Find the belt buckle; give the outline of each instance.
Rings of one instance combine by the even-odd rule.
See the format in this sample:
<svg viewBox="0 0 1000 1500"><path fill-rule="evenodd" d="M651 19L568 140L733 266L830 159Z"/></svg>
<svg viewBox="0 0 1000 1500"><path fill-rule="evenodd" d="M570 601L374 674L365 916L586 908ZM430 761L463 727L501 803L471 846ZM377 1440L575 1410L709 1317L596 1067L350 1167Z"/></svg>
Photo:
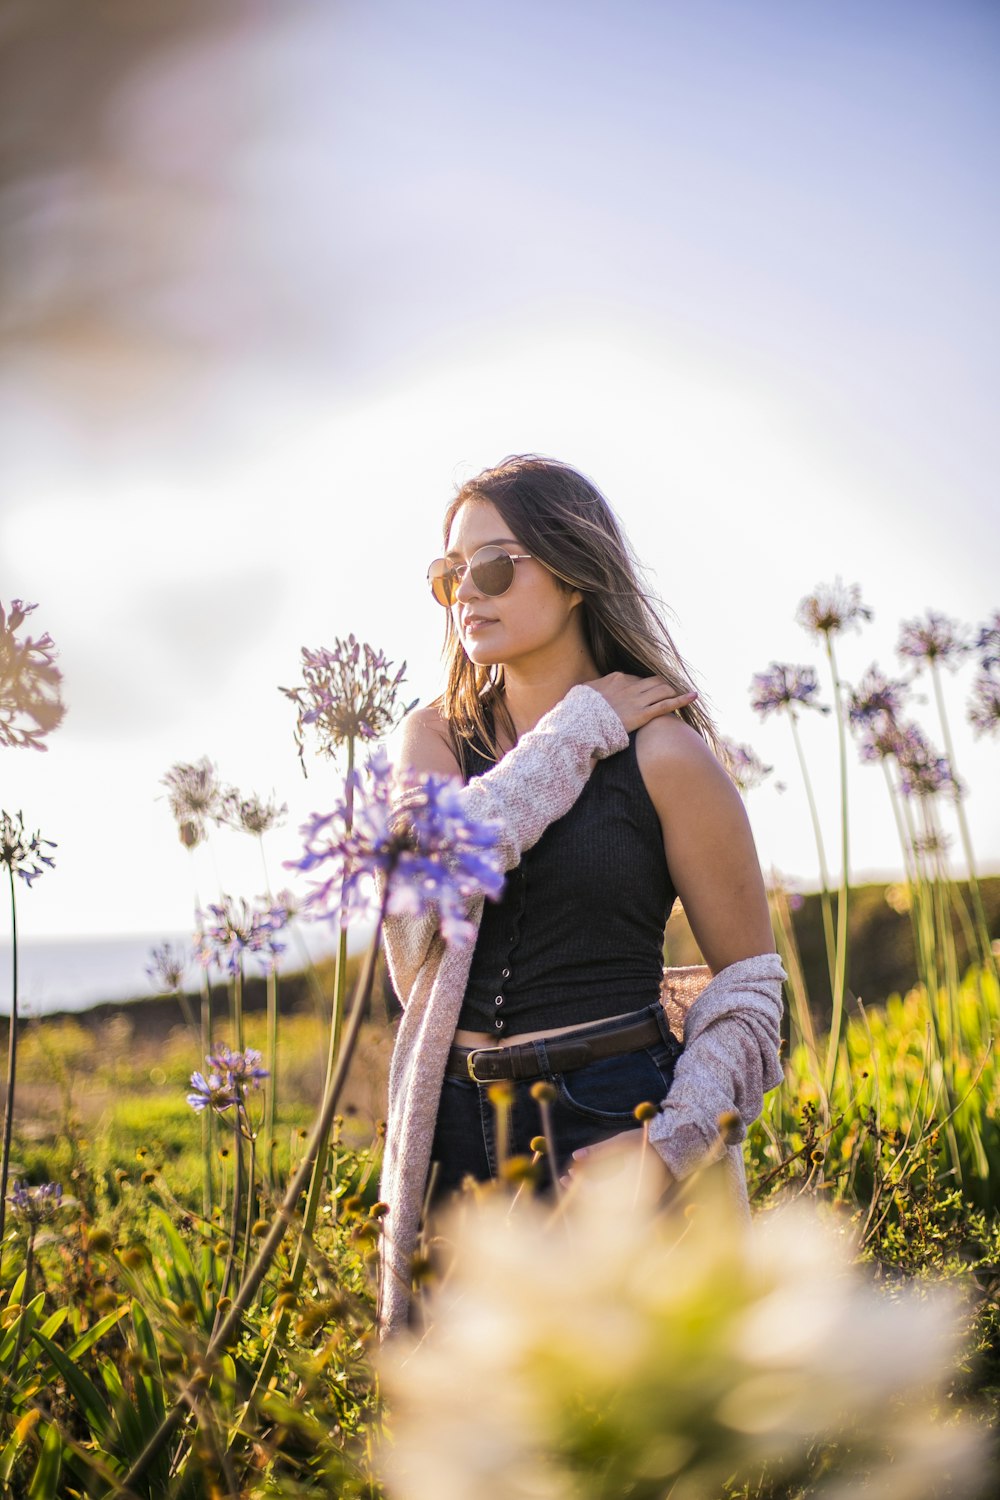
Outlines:
<svg viewBox="0 0 1000 1500"><path fill-rule="evenodd" d="M466 1059L466 1065L469 1078L476 1083L482 1083L490 1081L478 1077L475 1070L475 1060L479 1053L489 1049L478 1048L470 1050Z"/></svg>

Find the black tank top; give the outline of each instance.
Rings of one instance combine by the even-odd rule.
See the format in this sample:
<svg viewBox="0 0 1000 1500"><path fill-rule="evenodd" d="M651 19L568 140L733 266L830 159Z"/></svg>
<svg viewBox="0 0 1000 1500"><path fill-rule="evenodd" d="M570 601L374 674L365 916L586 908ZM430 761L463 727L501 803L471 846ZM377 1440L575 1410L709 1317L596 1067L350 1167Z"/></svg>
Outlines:
<svg viewBox="0 0 1000 1500"><path fill-rule="evenodd" d="M638 768L635 731L626 749L597 763L571 811L552 824L507 877L500 901L485 903L458 1027L504 1038L526 1032L604 1020L655 1002L659 996L662 974L664 928L676 895L665 857L660 823ZM495 763L472 745L464 746L469 777L490 770Z"/></svg>

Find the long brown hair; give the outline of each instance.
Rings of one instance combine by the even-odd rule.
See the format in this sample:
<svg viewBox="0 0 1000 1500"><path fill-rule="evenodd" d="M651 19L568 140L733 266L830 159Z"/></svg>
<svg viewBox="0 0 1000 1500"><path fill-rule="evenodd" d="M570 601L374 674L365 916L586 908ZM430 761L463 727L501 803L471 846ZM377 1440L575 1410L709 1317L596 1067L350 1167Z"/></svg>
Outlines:
<svg viewBox="0 0 1000 1500"><path fill-rule="evenodd" d="M455 515L468 500L487 500L496 507L510 533L567 588L581 592L584 636L600 675L618 671L638 676L661 675L679 695L692 687L687 667L660 616L658 604L641 586L637 561L607 500L590 480L565 463L535 455L513 455L460 486L443 519L446 549ZM467 657L449 610L443 652L447 668L446 685L438 705L447 721L461 765L467 766L466 747L470 742L498 759L497 728L502 727L512 740L516 735L503 699L503 668L478 666ZM718 736L713 721L698 699L677 712L718 752Z"/></svg>

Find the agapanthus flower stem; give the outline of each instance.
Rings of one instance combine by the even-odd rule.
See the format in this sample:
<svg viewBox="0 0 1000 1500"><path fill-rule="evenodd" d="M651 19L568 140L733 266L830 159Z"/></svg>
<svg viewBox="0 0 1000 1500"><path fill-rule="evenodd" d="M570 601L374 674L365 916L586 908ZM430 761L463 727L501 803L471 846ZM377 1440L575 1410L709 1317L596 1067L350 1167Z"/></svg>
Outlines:
<svg viewBox="0 0 1000 1500"><path fill-rule="evenodd" d="M2 1146L0 1157L0 1268L2 1268L3 1242L6 1223L7 1193L14 1107L18 1030L18 952L16 903L13 867L8 867L10 889L12 948L12 992L8 1042L8 1060Z"/></svg>
<svg viewBox="0 0 1000 1500"><path fill-rule="evenodd" d="M832 995L835 982L835 950L834 923L827 865L819 818L806 760L799 736L795 711L789 706L789 717L796 751L804 783L817 850L821 888L821 903L829 979Z"/></svg>
<svg viewBox="0 0 1000 1500"><path fill-rule="evenodd" d="M270 1077L268 1083L265 1118L265 1178L270 1179L273 1174L273 1142L275 1137L278 1078L278 984L276 967L272 967L267 974L267 1046Z"/></svg>
<svg viewBox="0 0 1000 1500"><path fill-rule="evenodd" d="M837 911L836 957L833 988L831 1025L825 1074L825 1090L829 1098L832 1093L840 1047L849 958L849 938L848 915L850 883L846 729L842 697L842 686L837 669L832 632L827 632L825 637L834 690L834 709L838 731L838 748L840 764L842 869Z"/></svg>
<svg viewBox="0 0 1000 1500"><path fill-rule="evenodd" d="M210 1218L213 1199L213 1161L214 1111L204 1109L201 1113L201 1140L203 1159L203 1216L206 1221ZM207 971L203 968L201 972L201 996L200 1019L201 1053L204 1058L212 1053L211 989Z"/></svg>
<svg viewBox="0 0 1000 1500"><path fill-rule="evenodd" d="M968 877L976 914L978 940L983 968L1000 983L1000 967L992 951L989 929L977 875L970 833L962 801L961 784L959 780L937 660L931 657L930 666L947 758L952 774L951 786L968 872Z"/></svg>
<svg viewBox="0 0 1000 1500"><path fill-rule="evenodd" d="M345 1031L344 1042L334 1076L329 1080L312 1133L301 1162L276 1210L273 1222L253 1263L247 1268L241 1285L223 1320L213 1332L205 1352L205 1362L209 1363L231 1340L270 1266L288 1230L296 1224L299 1201L306 1187L321 1140L327 1140L360 1030L361 1019L370 1001L377 959L381 944L382 922L380 916L357 988L355 1002ZM190 1382L160 1424L122 1481L124 1487L133 1486L146 1472L172 1434L184 1421L190 1399L197 1390ZM260 1373L250 1396L249 1407L262 1384ZM238 1423L232 1434L234 1440L239 1429Z"/></svg>
<svg viewBox="0 0 1000 1500"><path fill-rule="evenodd" d="M232 990L231 994L233 1009L233 1025L236 1051L241 1052L245 1049L243 1007L243 972L242 957L240 957L233 975Z"/></svg>
<svg viewBox="0 0 1000 1500"><path fill-rule="evenodd" d="M233 1175L233 1195L229 1243L226 1263L221 1285L220 1298L228 1295L234 1272L236 1260L236 1249L239 1233L243 1194L242 1173L242 1136L239 1104L234 1110L233 1152L234 1156Z"/></svg>

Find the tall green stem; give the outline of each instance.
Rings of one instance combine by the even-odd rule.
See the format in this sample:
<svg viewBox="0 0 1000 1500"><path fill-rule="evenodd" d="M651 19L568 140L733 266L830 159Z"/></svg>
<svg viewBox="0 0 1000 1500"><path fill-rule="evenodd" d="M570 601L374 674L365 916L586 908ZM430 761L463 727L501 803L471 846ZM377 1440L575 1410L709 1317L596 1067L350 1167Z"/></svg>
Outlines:
<svg viewBox="0 0 1000 1500"><path fill-rule="evenodd" d="M836 956L831 1027L827 1058L825 1084L828 1097L832 1094L834 1080L839 1053L849 956L848 906L850 885L846 731L842 703L842 695L831 633L826 632L826 641L833 681L835 714L837 721L840 764L842 872L838 901Z"/></svg>
<svg viewBox="0 0 1000 1500"><path fill-rule="evenodd" d="M10 890L12 940L12 994L9 1026L7 1079L3 1129L2 1154L0 1161L0 1265L2 1265L3 1239L5 1228L8 1178L13 1119L16 1069L18 1018L18 951L15 889L13 869L8 867Z"/></svg>
<svg viewBox="0 0 1000 1500"><path fill-rule="evenodd" d="M825 852L819 820L806 760L801 745L794 708L789 705L789 716L796 750L805 787L818 855L821 885L821 900L829 979L832 995L835 981L835 946L833 917Z"/></svg>
<svg viewBox="0 0 1000 1500"><path fill-rule="evenodd" d="M328 1082L338 1057L344 1014L344 1005L346 990L347 943L346 930L342 926L339 933L335 975L335 992L327 1072ZM347 742L347 772L345 784L345 826L348 834L353 830L353 776L355 753L354 737L350 736Z"/></svg>
<svg viewBox="0 0 1000 1500"><path fill-rule="evenodd" d="M212 1110L206 1109L201 1112L201 1140L203 1163L203 1215L206 1221L211 1217L213 1190L213 1163L212 1158L214 1130L214 1119ZM207 971L203 967L201 977L200 1034L202 1058L206 1061L212 1050L211 989Z"/></svg>
<svg viewBox="0 0 1000 1500"><path fill-rule="evenodd" d="M274 1163L276 1107L278 1084L278 988L276 964L273 960L267 976L268 1065L270 1074L266 1102L265 1131L265 1152L263 1168L265 1182L273 1181Z"/></svg>
<svg viewBox="0 0 1000 1500"><path fill-rule="evenodd" d="M970 833L965 815L958 778L954 751L936 658L931 657L930 662L931 672L947 757L953 780L952 787L953 797L968 870L968 876L975 909L983 967L1000 982L1000 967L992 950L989 929L976 870Z"/></svg>
<svg viewBox="0 0 1000 1500"><path fill-rule="evenodd" d="M243 1052L245 1047L244 1036L243 1009L243 972L242 954L238 957L237 966L233 979L233 1008L234 1044L236 1052Z"/></svg>

